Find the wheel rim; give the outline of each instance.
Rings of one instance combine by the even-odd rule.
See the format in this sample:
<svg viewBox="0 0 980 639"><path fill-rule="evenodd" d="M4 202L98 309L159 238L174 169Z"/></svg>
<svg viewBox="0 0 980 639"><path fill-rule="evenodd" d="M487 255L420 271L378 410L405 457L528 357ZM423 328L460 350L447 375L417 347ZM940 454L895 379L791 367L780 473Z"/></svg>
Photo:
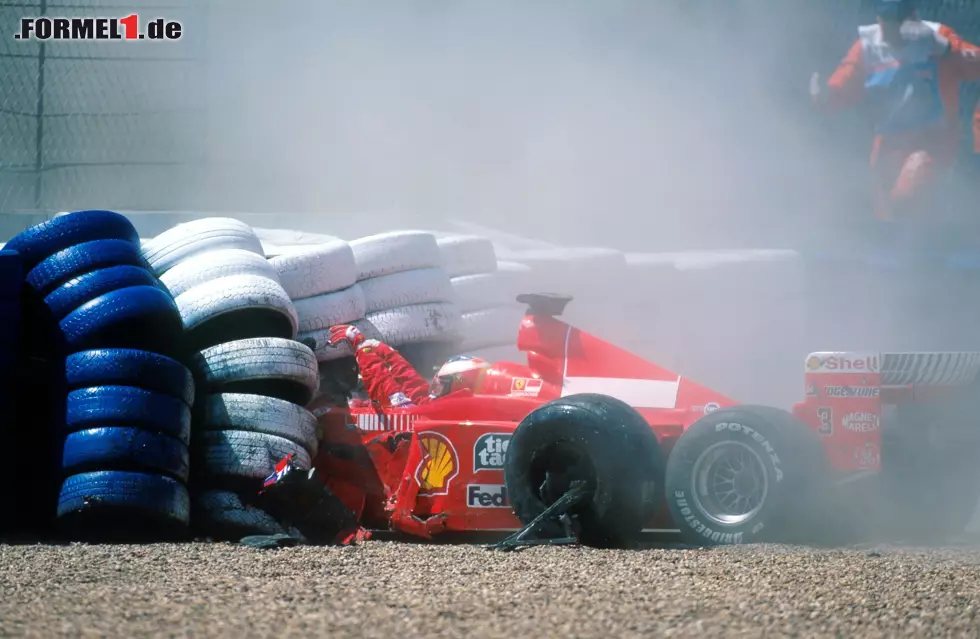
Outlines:
<svg viewBox="0 0 980 639"><path fill-rule="evenodd" d="M549 447L539 455L530 472L530 480L537 496L546 507L551 504L570 488L571 483L576 480L583 480L594 491L596 484L595 471L588 456L584 450L567 442L559 442ZM548 483L548 494L543 494L541 488ZM580 509L573 509L572 513Z"/></svg>
<svg viewBox="0 0 980 639"><path fill-rule="evenodd" d="M742 525L753 518L763 508L769 489L768 473L760 455L749 446L741 442L727 441L713 444L703 451L695 461L692 479L694 500L701 511L715 523L730 526Z"/></svg>

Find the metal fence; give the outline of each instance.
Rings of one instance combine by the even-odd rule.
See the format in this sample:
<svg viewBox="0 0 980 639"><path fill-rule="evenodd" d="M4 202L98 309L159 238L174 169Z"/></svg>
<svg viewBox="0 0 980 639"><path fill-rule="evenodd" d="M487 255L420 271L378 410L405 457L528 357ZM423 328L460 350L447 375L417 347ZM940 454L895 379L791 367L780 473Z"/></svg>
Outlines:
<svg viewBox="0 0 980 639"><path fill-rule="evenodd" d="M16 2L0 0L0 211L55 211L81 207L164 208L173 204L169 194L175 181L184 181L203 160L204 93L201 89L201 70L205 62L201 52L202 32L187 26L182 39L174 42L84 42L17 40L13 38L23 16L86 17L161 16L188 26L206 24L201 18L206 3L189 0L172 0L168 3L130 1L125 4L93 0Z"/></svg>
<svg viewBox="0 0 980 639"><path fill-rule="evenodd" d="M207 76L209 40L220 34L227 40L228 17L261 9L264 15L255 22L276 18L278 3L220 2L213 0L126 0L123 5L107 0L0 0L0 212L53 211L103 206L123 210L215 209L215 195L201 201L201 184L208 174L224 176L213 190L235 189L237 170L227 164L235 158L208 158L208 123L220 122L232 105L210 97ZM673 5L689 7L696 20L714 21L715 34L734 29L749 32L760 23L755 17L766 13L766 24L785 24L786 31L799 33L796 51L773 51L773 86L803 93L810 69L830 70L853 38L857 24L871 20L871 0L677 0ZM12 35L23 15L71 16L122 16L131 13L161 16L184 23L184 37L178 42L97 43L17 41ZM922 16L950 24L968 39L980 43L980 0L921 0ZM641 17L629 26L636 41L657 37L656 2L633 1ZM308 59L295 59L285 52L277 59L258 62L247 54L238 64L244 77L249 64L260 64L269 75L312 62ZM967 87L961 111L966 123L976 101L980 86ZM268 168L250 166L245 183L283 168L270 164ZM247 210L251 197L243 191L230 198L232 210ZM314 187L324 173L312 170L305 179ZM300 197L289 203L284 196L280 205L297 209L304 203ZM381 13L393 7L379 1ZM266 211L271 198L256 206ZM247 51L248 41L234 45ZM620 43L624 25L618 25ZM241 131L242 138L255 132Z"/></svg>

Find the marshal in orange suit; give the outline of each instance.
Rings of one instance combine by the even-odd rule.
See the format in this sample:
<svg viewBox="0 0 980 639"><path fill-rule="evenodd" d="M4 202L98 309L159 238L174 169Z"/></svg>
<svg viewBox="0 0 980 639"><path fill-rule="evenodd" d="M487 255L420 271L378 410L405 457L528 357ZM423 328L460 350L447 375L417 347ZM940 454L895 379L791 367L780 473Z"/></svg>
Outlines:
<svg viewBox="0 0 980 639"><path fill-rule="evenodd" d="M877 20L874 24L859 27L857 38L824 87L816 73L811 77L810 92L817 103L831 109L847 108L865 101L874 119L875 132L870 161L873 177L875 215L879 220L890 221L926 215L941 183L940 178L955 165L962 132L959 123L959 89L962 82L980 80L980 48L964 40L948 25L920 20L912 0L878 0L876 4Z"/></svg>

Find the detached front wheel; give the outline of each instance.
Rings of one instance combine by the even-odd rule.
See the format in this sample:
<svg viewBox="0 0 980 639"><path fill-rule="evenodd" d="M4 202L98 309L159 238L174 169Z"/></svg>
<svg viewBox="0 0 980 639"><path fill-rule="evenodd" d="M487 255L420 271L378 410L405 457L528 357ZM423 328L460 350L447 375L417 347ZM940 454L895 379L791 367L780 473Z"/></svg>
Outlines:
<svg viewBox="0 0 980 639"><path fill-rule="evenodd" d="M634 409L620 400L598 394L578 394L558 399L534 410L522 421L512 436L505 461L505 483L510 502L518 519L526 526L578 485L584 488L584 497L565 513L575 537L582 544L599 547L627 547L633 544L652 515L658 497L662 474L662 459L658 440L646 420ZM540 538L563 538L567 532L559 519L550 517L540 521L532 532Z"/></svg>
<svg viewBox="0 0 980 639"><path fill-rule="evenodd" d="M690 426L676 443L667 462L665 484L667 501L674 520L686 541L699 545L737 544L770 541L790 541L799 536L801 525L809 516L816 505L816 489L825 476L821 471L822 452L819 440L807 425L786 412L769 407L740 406L714 411Z"/></svg>

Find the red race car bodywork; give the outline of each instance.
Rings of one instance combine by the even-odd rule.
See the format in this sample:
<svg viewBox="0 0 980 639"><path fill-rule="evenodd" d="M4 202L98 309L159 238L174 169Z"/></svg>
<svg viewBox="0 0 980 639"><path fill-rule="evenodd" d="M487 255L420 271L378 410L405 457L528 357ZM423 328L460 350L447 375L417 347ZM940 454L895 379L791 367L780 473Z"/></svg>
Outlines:
<svg viewBox="0 0 980 639"><path fill-rule="evenodd" d="M427 538L444 531L508 531L522 526L510 507L504 479L504 462L514 430L534 410L560 398L583 393L597 393L623 400L641 414L656 435L665 459L688 427L720 409L739 406L736 401L567 324L532 302L518 329L517 347L527 355L527 363L499 362L493 365L481 395L463 391L420 406L381 410L364 401L341 406L320 397L310 406L322 427L320 452L315 463L322 479L367 528L392 530ZM973 381L980 364L980 353L898 354L828 352L811 354L805 359L804 398L790 412L820 439L829 474L840 476L874 473L882 468L882 408L888 404L939 399ZM647 529L678 529L662 494ZM741 541L741 536L712 535L715 541ZM693 528L707 529L696 520Z"/></svg>

